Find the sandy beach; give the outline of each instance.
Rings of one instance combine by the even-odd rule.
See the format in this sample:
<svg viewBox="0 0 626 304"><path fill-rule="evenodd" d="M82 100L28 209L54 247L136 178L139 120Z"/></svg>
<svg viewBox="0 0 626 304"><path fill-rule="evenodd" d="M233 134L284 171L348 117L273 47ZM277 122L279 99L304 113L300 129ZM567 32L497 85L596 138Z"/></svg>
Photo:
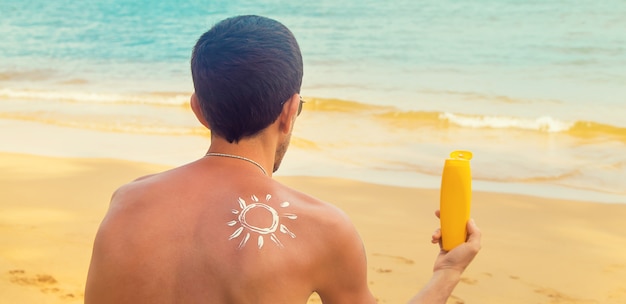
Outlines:
<svg viewBox="0 0 626 304"><path fill-rule="evenodd" d="M568 201L518 195L474 192L473 216L484 233L483 250L464 275L449 303L626 303L626 220L626 205ZM0 205L0 292L3 303L81 303L93 238L107 207L111 193L119 186L139 176L164 170L167 166L105 159L54 158L19 154L0 153L0 191L2 198ZM437 190L384 186L342 179L311 177L279 177L279 181L336 205L348 213L360 232L368 253L370 287L380 303L403 303L427 281L437 248L429 243L430 235L439 223L432 213L439 203ZM308 303L320 303L313 296Z"/></svg>
<svg viewBox="0 0 626 304"><path fill-rule="evenodd" d="M201 158L210 144L210 133L195 119L188 102L194 89L190 67L193 46L204 32L224 18L255 13L281 21L297 38L305 67L300 91L306 102L294 128L288 152L275 178L287 185L340 207L351 217L363 239L367 253L370 288L380 303L404 303L429 280L438 247L430 243L431 233L440 225L433 212L438 208L442 165L452 150L470 150L475 157L471 160L474 195L472 216L483 232L483 250L466 272L448 303L509 304L626 304L626 84L626 17L626 1L453 1L249 1L103 1L2 1L0 25L0 278L0 304L82 303L94 236L116 188L141 176L155 173ZM308 303L321 303L314 294Z"/></svg>

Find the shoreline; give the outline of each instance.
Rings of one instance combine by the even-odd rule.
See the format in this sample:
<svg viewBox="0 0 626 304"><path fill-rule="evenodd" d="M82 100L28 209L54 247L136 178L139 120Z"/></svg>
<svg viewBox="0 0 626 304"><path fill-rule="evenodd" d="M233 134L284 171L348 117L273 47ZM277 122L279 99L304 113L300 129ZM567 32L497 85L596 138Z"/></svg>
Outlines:
<svg viewBox="0 0 626 304"><path fill-rule="evenodd" d="M558 298L561 303L623 303L626 299L626 290L619 284L626 279L626 248L620 245L626 243L626 205L551 199L531 196L476 191L474 195L472 215L483 232L483 250L466 272L452 298L467 303L542 303ZM80 303L94 235L107 207L110 196L116 188L140 176L165 170L171 167L123 160L49 157L0 152L0 192L5 195L0 207L0 244L7 244L0 247L0 289L6 299L16 303ZM370 288L381 303L403 303L428 280L437 248L429 242L430 234L439 224L432 212L438 207L438 190L379 185L346 179L303 176L276 176L280 182L331 203L344 210L353 221L363 240L367 253ZM313 297L308 303L319 303Z"/></svg>
<svg viewBox="0 0 626 304"><path fill-rule="evenodd" d="M209 136L174 135L170 136L107 132L43 124L32 122L0 119L0 128L20 130L20 132L5 132L0 135L0 152L18 153L57 157L117 159L118 160L142 162L165 166L177 166L199 159L210 145ZM350 160L334 158L326 152L308 148L306 142L300 143L297 133L281 167L276 176L310 176L353 179L376 184L415 188L440 189L440 176L404 170L376 168L366 168L358 164L350 163ZM626 204L626 196L618 194L608 193L543 183L527 183L486 181L473 179L473 191L519 194L528 194L539 197L608 203ZM442 169L446 153L440 160Z"/></svg>
<svg viewBox="0 0 626 304"><path fill-rule="evenodd" d="M406 110L383 104L374 105L356 101L307 97L304 114L294 130L291 146L278 176L301 176L338 177L385 185L439 189L444 160L452 150L471 150L475 156L471 163L474 190L608 203L626 203L625 183L621 177L626 171L623 155L623 129L610 128L604 133L594 128L586 128L575 135L568 131L550 132L567 120L545 118L530 121L520 118L493 117L469 116L458 113L446 118L441 111ZM42 99L36 94L24 99L7 97L0 98L0 102L6 110L0 119L0 128L17 131L0 133L0 151L66 157L109 158L177 166L200 158L210 144L209 132L194 119L182 92L109 95L64 95L59 92ZM548 130L540 131L544 123L548 123ZM503 118L507 127L498 128Z"/></svg>

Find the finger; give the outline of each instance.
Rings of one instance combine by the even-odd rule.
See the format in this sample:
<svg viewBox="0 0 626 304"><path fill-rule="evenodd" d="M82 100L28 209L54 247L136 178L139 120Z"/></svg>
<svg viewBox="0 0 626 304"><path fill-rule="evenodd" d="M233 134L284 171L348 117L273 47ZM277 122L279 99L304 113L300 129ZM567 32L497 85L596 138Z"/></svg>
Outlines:
<svg viewBox="0 0 626 304"><path fill-rule="evenodd" d="M467 228L468 234L470 237L475 235L478 237L480 237L481 232L479 228L477 226L474 220L475 219L470 219L467 223Z"/></svg>
<svg viewBox="0 0 626 304"><path fill-rule="evenodd" d="M436 229L433 233L431 238L431 242L434 243L438 243L440 241L441 237L441 229Z"/></svg>
<svg viewBox="0 0 626 304"><path fill-rule="evenodd" d="M440 218L440 211L438 208L436 211L435 209L435 214L437 218Z"/></svg>
<svg viewBox="0 0 626 304"><path fill-rule="evenodd" d="M478 228L473 219L469 220L467 226L468 234L468 238L467 243L471 244L472 246L476 248L476 250L479 250L481 245L480 246L482 235L482 231Z"/></svg>

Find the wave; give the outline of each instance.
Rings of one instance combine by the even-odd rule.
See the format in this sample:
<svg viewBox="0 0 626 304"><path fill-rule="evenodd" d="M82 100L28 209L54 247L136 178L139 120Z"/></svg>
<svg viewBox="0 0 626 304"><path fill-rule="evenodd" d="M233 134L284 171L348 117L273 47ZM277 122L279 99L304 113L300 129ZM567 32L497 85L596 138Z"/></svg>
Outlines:
<svg viewBox="0 0 626 304"><path fill-rule="evenodd" d="M372 115L389 126L408 129L416 129L426 127L444 129L455 128L478 129L500 129L526 131L548 134L561 133L584 139L595 138L606 138L626 142L626 127L617 126L588 120L574 120L570 121L555 118L547 115L534 117L518 117L502 115L485 115L456 113L433 111L405 111L389 106L373 105L339 99L323 98L308 98L304 106L306 111L319 112L337 112Z"/></svg>
<svg viewBox="0 0 626 304"><path fill-rule="evenodd" d="M439 113L439 119L447 121L452 124L463 127L479 129L483 128L490 129L512 129L532 131L544 133L564 133L576 137L589 139L592 138L602 138L613 139L626 142L626 128L590 121L564 121L548 116L543 116L536 118L523 118L504 116L465 115L448 113Z"/></svg>
<svg viewBox="0 0 626 304"><path fill-rule="evenodd" d="M363 112L384 111L382 110L391 111L395 109L390 106L375 105L358 102L332 98L303 97L305 101L304 108L306 111L319 112Z"/></svg>
<svg viewBox="0 0 626 304"><path fill-rule="evenodd" d="M140 104L160 106L188 106L190 93L174 92L155 92L131 94L99 93L94 93L75 91L30 90L28 89L22 90L18 90L7 88L0 88L0 98L4 99L23 100L33 100L63 102L119 104Z"/></svg>
<svg viewBox="0 0 626 304"><path fill-rule="evenodd" d="M181 126L156 124L148 120L144 121L133 119L126 119L122 122L118 121L114 122L105 120L97 119L88 116L80 117L73 117L66 115L56 115L48 113L20 113L0 112L0 119L16 120L30 122L39 123L53 126L96 131L136 134L173 136L186 135L210 136L210 131L202 126Z"/></svg>
<svg viewBox="0 0 626 304"><path fill-rule="evenodd" d="M469 114L459 114L447 112L427 111L393 111L376 115L394 126L409 128L424 126L435 126L441 128L459 127L477 129L511 129L526 130L550 133L568 132L575 126L579 128L584 128L588 125L585 121L575 122L571 122L559 120L549 116L542 116L535 118L524 118L508 116L479 115ZM626 128L621 131L626 132ZM614 127L619 130L620 128Z"/></svg>
<svg viewBox="0 0 626 304"><path fill-rule="evenodd" d="M576 121L572 126L572 127L566 132L574 136L584 138L588 138L609 137L616 138L626 143L626 128L619 127L605 124L588 121Z"/></svg>
<svg viewBox="0 0 626 304"><path fill-rule="evenodd" d="M501 115L487 115L469 114L433 111L400 110L392 106L377 105L339 99L327 98L305 97L304 111L313 112L331 112L370 117L391 127L407 129L433 128L440 129L460 128L475 129L501 129L536 132L546 134L561 133L584 139L606 138L626 142L626 127L617 126L593 121L580 120L568 121L545 115L532 118ZM155 92L126 94L92 93L72 91L52 91L40 90L0 88L0 99L11 100L39 100L55 102L68 102L102 104L139 104L149 106L188 107L189 93L177 92Z"/></svg>
<svg viewBox="0 0 626 304"><path fill-rule="evenodd" d="M536 118L526 118L507 116L480 115L433 111L404 111L388 106L373 105L350 101L335 99L311 98L311 102L307 101L304 106L306 111L359 112L365 114L372 114L388 123L398 127L411 128L430 125L447 128L456 126L460 127L478 129L486 128L493 129L512 129L529 130L552 133L566 132L570 130L576 130L581 131L590 127L595 128L611 129L611 133L618 134L626 131L626 129L606 125L584 121L564 121L548 116L540 116Z"/></svg>
<svg viewBox="0 0 626 304"><path fill-rule="evenodd" d="M471 115L454 114L446 112L439 114L439 119L448 121L453 124L463 127L476 128L510 129L531 130L550 133L564 132L570 130L575 123L562 121L553 118L549 116L543 116L536 118L521 118L502 116L493 116Z"/></svg>

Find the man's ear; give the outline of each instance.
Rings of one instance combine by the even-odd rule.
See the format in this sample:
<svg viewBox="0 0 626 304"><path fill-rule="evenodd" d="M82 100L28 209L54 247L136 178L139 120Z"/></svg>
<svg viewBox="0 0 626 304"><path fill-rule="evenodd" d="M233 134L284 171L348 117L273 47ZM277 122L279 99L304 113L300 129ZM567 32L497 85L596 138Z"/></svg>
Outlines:
<svg viewBox="0 0 626 304"><path fill-rule="evenodd" d="M198 121L208 129L210 129L208 122L205 117L197 96L194 92L191 96L190 101L190 105Z"/></svg>
<svg viewBox="0 0 626 304"><path fill-rule="evenodd" d="M283 105L282 111L278 119L280 122L279 127L280 131L286 133L290 133L296 120L298 109L300 105L300 95L297 93L291 96Z"/></svg>

